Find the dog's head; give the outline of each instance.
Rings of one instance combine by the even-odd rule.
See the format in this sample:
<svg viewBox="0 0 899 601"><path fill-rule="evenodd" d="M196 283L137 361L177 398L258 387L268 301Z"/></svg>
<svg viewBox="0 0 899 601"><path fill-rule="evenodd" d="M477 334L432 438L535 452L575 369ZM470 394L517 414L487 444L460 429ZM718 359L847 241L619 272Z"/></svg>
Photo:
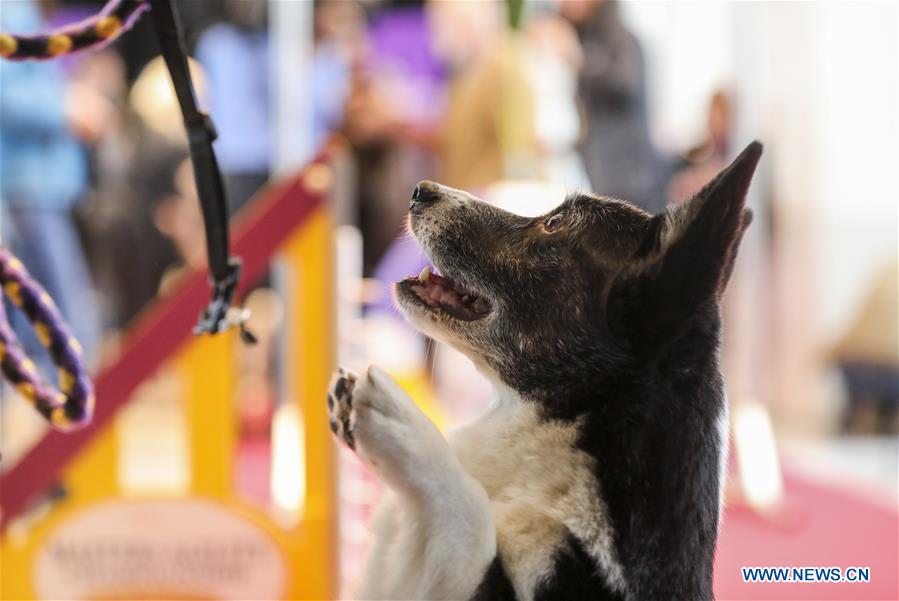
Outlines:
<svg viewBox="0 0 899 601"><path fill-rule="evenodd" d="M583 375L585 370L611 373L661 351L701 320L717 319L717 300L728 279L742 232L751 218L744 206L746 193L761 152L761 144L753 143L694 198L673 210L653 216L624 201L586 195L569 196L556 210L537 218L526 218L498 209L464 192L426 181L416 186L410 210L410 229L437 270L427 270L396 285L397 302L413 324L428 335L453 345L514 389L526 395L549 394Z"/></svg>

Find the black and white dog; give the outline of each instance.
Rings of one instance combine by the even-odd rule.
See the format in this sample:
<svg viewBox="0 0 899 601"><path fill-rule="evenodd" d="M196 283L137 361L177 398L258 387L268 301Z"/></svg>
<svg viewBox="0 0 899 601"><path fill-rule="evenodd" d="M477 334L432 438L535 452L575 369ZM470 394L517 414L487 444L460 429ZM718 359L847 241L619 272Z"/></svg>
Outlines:
<svg viewBox="0 0 899 601"><path fill-rule="evenodd" d="M374 542L357 596L362 599L635 599L710 599L727 445L727 402L718 363L720 335L719 298L730 275L740 238L750 219L744 200L762 150L756 141L688 203L654 217L623 201L585 195L570 196L554 212L537 219L507 213L458 190L423 181L412 193L410 228L441 276L428 270L396 284L396 301L417 329L464 352L495 385L495 399L483 417L445 437L388 375L374 366L361 376L341 369L333 378L328 400L334 433L374 468L390 490L374 520Z"/></svg>

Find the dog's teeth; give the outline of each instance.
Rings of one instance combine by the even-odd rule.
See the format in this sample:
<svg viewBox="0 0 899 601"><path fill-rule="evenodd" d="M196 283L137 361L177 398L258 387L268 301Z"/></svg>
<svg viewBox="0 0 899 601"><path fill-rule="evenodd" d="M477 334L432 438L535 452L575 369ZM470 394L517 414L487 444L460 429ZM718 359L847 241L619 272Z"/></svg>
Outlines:
<svg viewBox="0 0 899 601"><path fill-rule="evenodd" d="M489 307L486 301L485 302L482 298L478 298L474 301L473 306L474 310L480 313L486 313Z"/></svg>
<svg viewBox="0 0 899 601"><path fill-rule="evenodd" d="M418 277L419 280L423 282L427 282L430 276L430 270L428 266L425 266L421 271Z"/></svg>

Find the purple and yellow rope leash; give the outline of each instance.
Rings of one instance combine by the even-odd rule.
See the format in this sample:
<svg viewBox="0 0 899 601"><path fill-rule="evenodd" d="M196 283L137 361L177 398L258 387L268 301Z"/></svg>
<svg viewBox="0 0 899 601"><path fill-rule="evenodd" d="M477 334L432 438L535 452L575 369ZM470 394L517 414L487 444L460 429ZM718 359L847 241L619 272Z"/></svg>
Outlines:
<svg viewBox="0 0 899 601"><path fill-rule="evenodd" d="M34 363L24 352L7 320L4 305L0 301L0 368L7 379L37 410L56 429L67 431L83 427L91 421L94 405L93 387L82 362L80 345L72 335L51 298L35 280L30 277L23 264L5 248L0 247L0 283L5 294L18 309L22 311L34 327L37 336L58 369L59 390L42 379Z"/></svg>
<svg viewBox="0 0 899 601"><path fill-rule="evenodd" d="M148 0L111 0L98 14L79 22L49 33L29 36L0 33L0 57L12 60L39 60L50 59L87 49L99 48L113 41L136 22L142 12L149 8Z"/></svg>

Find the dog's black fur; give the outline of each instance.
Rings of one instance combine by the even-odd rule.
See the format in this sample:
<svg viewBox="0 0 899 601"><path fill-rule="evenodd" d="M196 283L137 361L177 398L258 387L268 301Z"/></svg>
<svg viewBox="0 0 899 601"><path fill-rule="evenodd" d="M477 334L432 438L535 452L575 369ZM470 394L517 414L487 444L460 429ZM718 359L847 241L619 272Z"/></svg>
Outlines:
<svg viewBox="0 0 899 601"><path fill-rule="evenodd" d="M756 141L689 202L673 211L653 217L625 202L586 195L570 196L555 212L537 219L515 216L480 202L465 202L450 210L434 211L441 201L438 186L412 204L412 227L439 269L465 288L487 299L497 317L488 323L449 325L461 347L525 399L538 402L546 419L581 422L579 448L595 458L597 493L605 503L627 589L615 592L597 571L597 565L572 536L557 555L554 573L534 591L537 599L712 599L712 567L719 520L721 443L717 424L725 410L726 399L718 359L721 325L718 301L732 269L739 240L752 215L743 207L750 181L762 151ZM495 600L515 598L499 557L490 568L474 598ZM400 282L397 295L411 298L413 281Z"/></svg>

